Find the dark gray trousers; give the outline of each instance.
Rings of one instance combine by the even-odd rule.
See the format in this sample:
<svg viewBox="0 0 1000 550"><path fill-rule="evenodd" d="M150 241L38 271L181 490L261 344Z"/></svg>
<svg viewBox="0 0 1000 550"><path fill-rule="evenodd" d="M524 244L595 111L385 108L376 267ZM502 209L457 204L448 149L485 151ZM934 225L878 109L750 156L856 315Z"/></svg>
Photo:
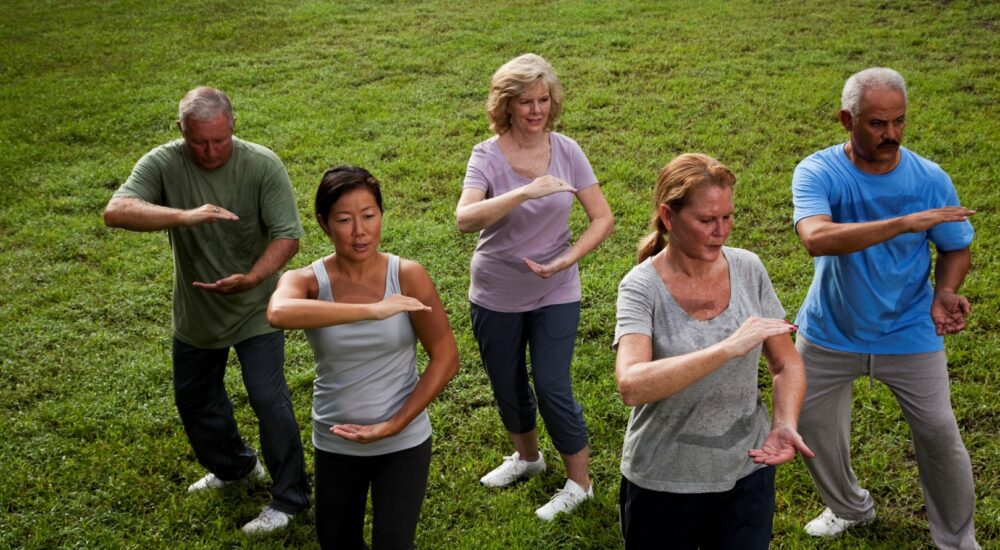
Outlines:
<svg viewBox="0 0 1000 550"><path fill-rule="evenodd" d="M293 514L309 505L309 486L305 471L303 449L284 373L284 332L277 331L245 339L234 346L242 369L242 376L249 400L259 422L261 453L272 479L270 506L280 511ZM232 404L225 390L224 376L230 348L204 349L191 346L174 338L173 347L173 376L175 401L185 430L199 463L222 480L235 480L247 475L253 468L257 459L254 453L244 442L234 418Z"/></svg>

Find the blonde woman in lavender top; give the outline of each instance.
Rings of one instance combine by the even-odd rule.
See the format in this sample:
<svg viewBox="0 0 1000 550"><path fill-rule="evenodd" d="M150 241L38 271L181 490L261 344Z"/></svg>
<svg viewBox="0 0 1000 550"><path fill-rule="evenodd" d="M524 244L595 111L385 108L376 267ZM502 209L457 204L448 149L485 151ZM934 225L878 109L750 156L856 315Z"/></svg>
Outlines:
<svg viewBox="0 0 1000 550"><path fill-rule="evenodd" d="M586 156L575 141L552 130L562 108L563 90L550 64L535 54L525 54L506 63L493 74L487 106L490 126L496 135L473 147L456 213L459 230L480 233L471 264L470 306L473 328L503 423L515 450L500 466L480 478L485 486L502 487L543 472L546 468L536 436L536 412L540 412L557 451L562 455L568 478L563 489L535 513L546 521L561 512L568 512L593 495L588 465L589 443L581 408L573 395L570 370L580 311L581 290L577 262L611 234L615 221ZM576 200L582 205L590 223L574 243L567 221Z"/></svg>

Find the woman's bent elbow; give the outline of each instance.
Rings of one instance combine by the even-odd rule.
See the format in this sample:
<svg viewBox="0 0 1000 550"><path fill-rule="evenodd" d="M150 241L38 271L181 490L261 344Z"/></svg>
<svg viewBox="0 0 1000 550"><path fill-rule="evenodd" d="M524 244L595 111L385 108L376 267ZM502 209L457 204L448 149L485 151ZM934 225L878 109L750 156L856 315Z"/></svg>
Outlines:
<svg viewBox="0 0 1000 550"><path fill-rule="evenodd" d="M478 230L473 224L472 221L460 216L456 216L456 221L458 230L462 233L472 233Z"/></svg>
<svg viewBox="0 0 1000 550"><path fill-rule="evenodd" d="M633 407L642 404L636 390L635 385L626 380L619 379L617 383L619 394L623 402L626 406Z"/></svg>
<svg viewBox="0 0 1000 550"><path fill-rule="evenodd" d="M281 329L286 329L286 319L281 310L280 306L275 306L269 305L266 314L267 322L273 327Z"/></svg>

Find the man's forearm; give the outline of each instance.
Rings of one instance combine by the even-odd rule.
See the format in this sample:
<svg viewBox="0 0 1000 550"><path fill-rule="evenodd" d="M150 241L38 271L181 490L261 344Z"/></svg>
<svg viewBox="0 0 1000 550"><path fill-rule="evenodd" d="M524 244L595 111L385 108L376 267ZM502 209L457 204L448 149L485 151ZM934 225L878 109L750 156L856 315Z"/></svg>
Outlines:
<svg viewBox="0 0 1000 550"><path fill-rule="evenodd" d="M935 267L935 292L957 292L961 286L971 266L971 250L967 247L959 250L945 252L939 251Z"/></svg>
<svg viewBox="0 0 1000 550"><path fill-rule="evenodd" d="M271 241L260 257L254 264L250 271L247 275L251 276L257 284L269 278L279 271L299 250L299 239L276 239Z"/></svg>
<svg viewBox="0 0 1000 550"><path fill-rule="evenodd" d="M798 226L800 238L811 256L825 256L850 254L889 240L905 232L901 218L855 223L838 223L830 221L828 216L802 219Z"/></svg>
<svg viewBox="0 0 1000 550"><path fill-rule="evenodd" d="M121 228L134 231L158 231L182 225L183 210L176 209L150 203L138 198L121 196L112 198L103 213L104 222L107 227Z"/></svg>

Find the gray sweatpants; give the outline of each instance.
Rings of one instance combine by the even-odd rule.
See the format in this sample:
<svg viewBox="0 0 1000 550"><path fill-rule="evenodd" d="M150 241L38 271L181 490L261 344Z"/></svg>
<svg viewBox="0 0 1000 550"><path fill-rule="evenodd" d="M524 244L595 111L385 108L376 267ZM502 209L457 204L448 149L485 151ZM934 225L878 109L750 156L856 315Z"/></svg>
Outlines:
<svg viewBox="0 0 1000 550"><path fill-rule="evenodd" d="M979 549L974 532L975 495L970 458L962 441L951 405L946 356L943 351L923 354L878 355L839 352L817 345L798 335L796 345L805 363L808 385L799 421L799 431L805 442L816 454L816 459L804 461L824 502L837 516L847 519L863 519L875 505L868 491L861 488L850 464L850 425L853 381L860 376L871 377L887 385L895 396L911 430L932 538L938 547L944 549Z"/></svg>

